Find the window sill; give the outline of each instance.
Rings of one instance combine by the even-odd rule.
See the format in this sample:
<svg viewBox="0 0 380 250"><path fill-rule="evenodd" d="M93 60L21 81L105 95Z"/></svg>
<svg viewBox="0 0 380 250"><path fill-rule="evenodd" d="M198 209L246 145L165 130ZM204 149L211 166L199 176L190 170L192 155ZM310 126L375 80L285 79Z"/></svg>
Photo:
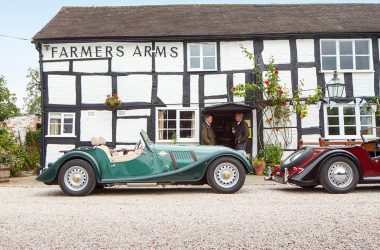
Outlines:
<svg viewBox="0 0 380 250"><path fill-rule="evenodd" d="M338 75L340 73L374 73L375 71L371 69L372 70L337 70ZM333 74L335 70L322 70L318 73L329 73Z"/></svg>
<svg viewBox="0 0 380 250"><path fill-rule="evenodd" d="M192 143L199 143L199 141L195 140L177 140L175 144L179 144ZM157 143L168 143L173 144L173 141L171 140L156 140Z"/></svg>
<svg viewBox="0 0 380 250"><path fill-rule="evenodd" d="M217 72L217 69L187 69L188 72L196 73L197 72Z"/></svg>
<svg viewBox="0 0 380 250"><path fill-rule="evenodd" d="M76 138L76 135L45 135L45 137L50 138Z"/></svg>

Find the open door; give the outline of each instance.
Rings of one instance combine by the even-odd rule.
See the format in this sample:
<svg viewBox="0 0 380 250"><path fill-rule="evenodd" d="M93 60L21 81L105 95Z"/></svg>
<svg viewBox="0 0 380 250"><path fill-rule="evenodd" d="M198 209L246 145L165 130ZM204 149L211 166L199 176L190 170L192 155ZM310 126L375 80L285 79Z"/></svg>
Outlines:
<svg viewBox="0 0 380 250"><path fill-rule="evenodd" d="M213 117L213 122L212 126L214 130L216 137L216 144L234 148L234 142L232 130L235 123L234 116L235 112L240 112L244 114L243 120L247 122L249 129L249 136L246 151L247 154L252 154L253 139L253 133L257 131L253 131L253 125L257 122L252 120L254 119L252 112L254 108L248 105L231 103L226 103L222 104L214 105L203 108L200 120L202 124L204 120L204 114L207 113L211 114Z"/></svg>

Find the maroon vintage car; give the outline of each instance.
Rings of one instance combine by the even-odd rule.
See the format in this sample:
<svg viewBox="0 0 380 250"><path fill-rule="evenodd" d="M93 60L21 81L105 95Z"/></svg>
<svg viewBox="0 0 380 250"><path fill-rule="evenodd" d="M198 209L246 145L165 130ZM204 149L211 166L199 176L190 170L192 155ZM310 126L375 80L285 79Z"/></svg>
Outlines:
<svg viewBox="0 0 380 250"><path fill-rule="evenodd" d="M319 185L323 186L325 190L331 193L346 193L354 190L358 183L363 184L376 183L380 183L380 139L366 141L362 135L363 143L360 145L337 147L323 147L317 148L305 147L295 152L284 160L281 165L276 165L272 171L266 179L283 183L290 183L305 188L313 188Z"/></svg>

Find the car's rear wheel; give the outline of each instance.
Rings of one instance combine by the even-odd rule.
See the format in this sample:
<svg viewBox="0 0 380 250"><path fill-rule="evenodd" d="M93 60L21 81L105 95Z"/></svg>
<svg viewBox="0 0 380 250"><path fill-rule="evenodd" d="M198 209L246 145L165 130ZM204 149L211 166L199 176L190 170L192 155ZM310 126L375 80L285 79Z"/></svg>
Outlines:
<svg viewBox="0 0 380 250"><path fill-rule="evenodd" d="M231 157L222 157L217 159L211 163L207 170L207 179L208 183L216 192L221 193L232 193L236 192L241 189L245 181L246 172L244 167L239 160Z"/></svg>
<svg viewBox="0 0 380 250"><path fill-rule="evenodd" d="M336 156L338 157L333 157L327 160L322 166L319 175L319 180L322 185L325 189L327 191L331 193L346 193L350 192L354 190L359 180L359 173L358 169L356 165L353 161L346 157L342 156Z"/></svg>
<svg viewBox="0 0 380 250"><path fill-rule="evenodd" d="M61 167L58 178L58 182L63 192L69 195L76 196L84 196L90 194L93 190L96 184L96 180L95 173L91 165L86 161L78 159L74 159L67 162Z"/></svg>

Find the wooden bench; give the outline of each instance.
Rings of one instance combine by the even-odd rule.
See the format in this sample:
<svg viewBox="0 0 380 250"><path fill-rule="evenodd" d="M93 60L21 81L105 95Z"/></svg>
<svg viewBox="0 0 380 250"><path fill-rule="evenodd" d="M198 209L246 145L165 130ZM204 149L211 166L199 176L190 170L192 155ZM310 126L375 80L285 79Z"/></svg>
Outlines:
<svg viewBox="0 0 380 250"><path fill-rule="evenodd" d="M310 146L314 147L317 146L321 147L338 146L347 146L360 145L364 142L361 140L352 140L332 139L326 139L322 137L320 137L318 141L319 142L311 141L303 141L302 138L299 142L299 147Z"/></svg>

